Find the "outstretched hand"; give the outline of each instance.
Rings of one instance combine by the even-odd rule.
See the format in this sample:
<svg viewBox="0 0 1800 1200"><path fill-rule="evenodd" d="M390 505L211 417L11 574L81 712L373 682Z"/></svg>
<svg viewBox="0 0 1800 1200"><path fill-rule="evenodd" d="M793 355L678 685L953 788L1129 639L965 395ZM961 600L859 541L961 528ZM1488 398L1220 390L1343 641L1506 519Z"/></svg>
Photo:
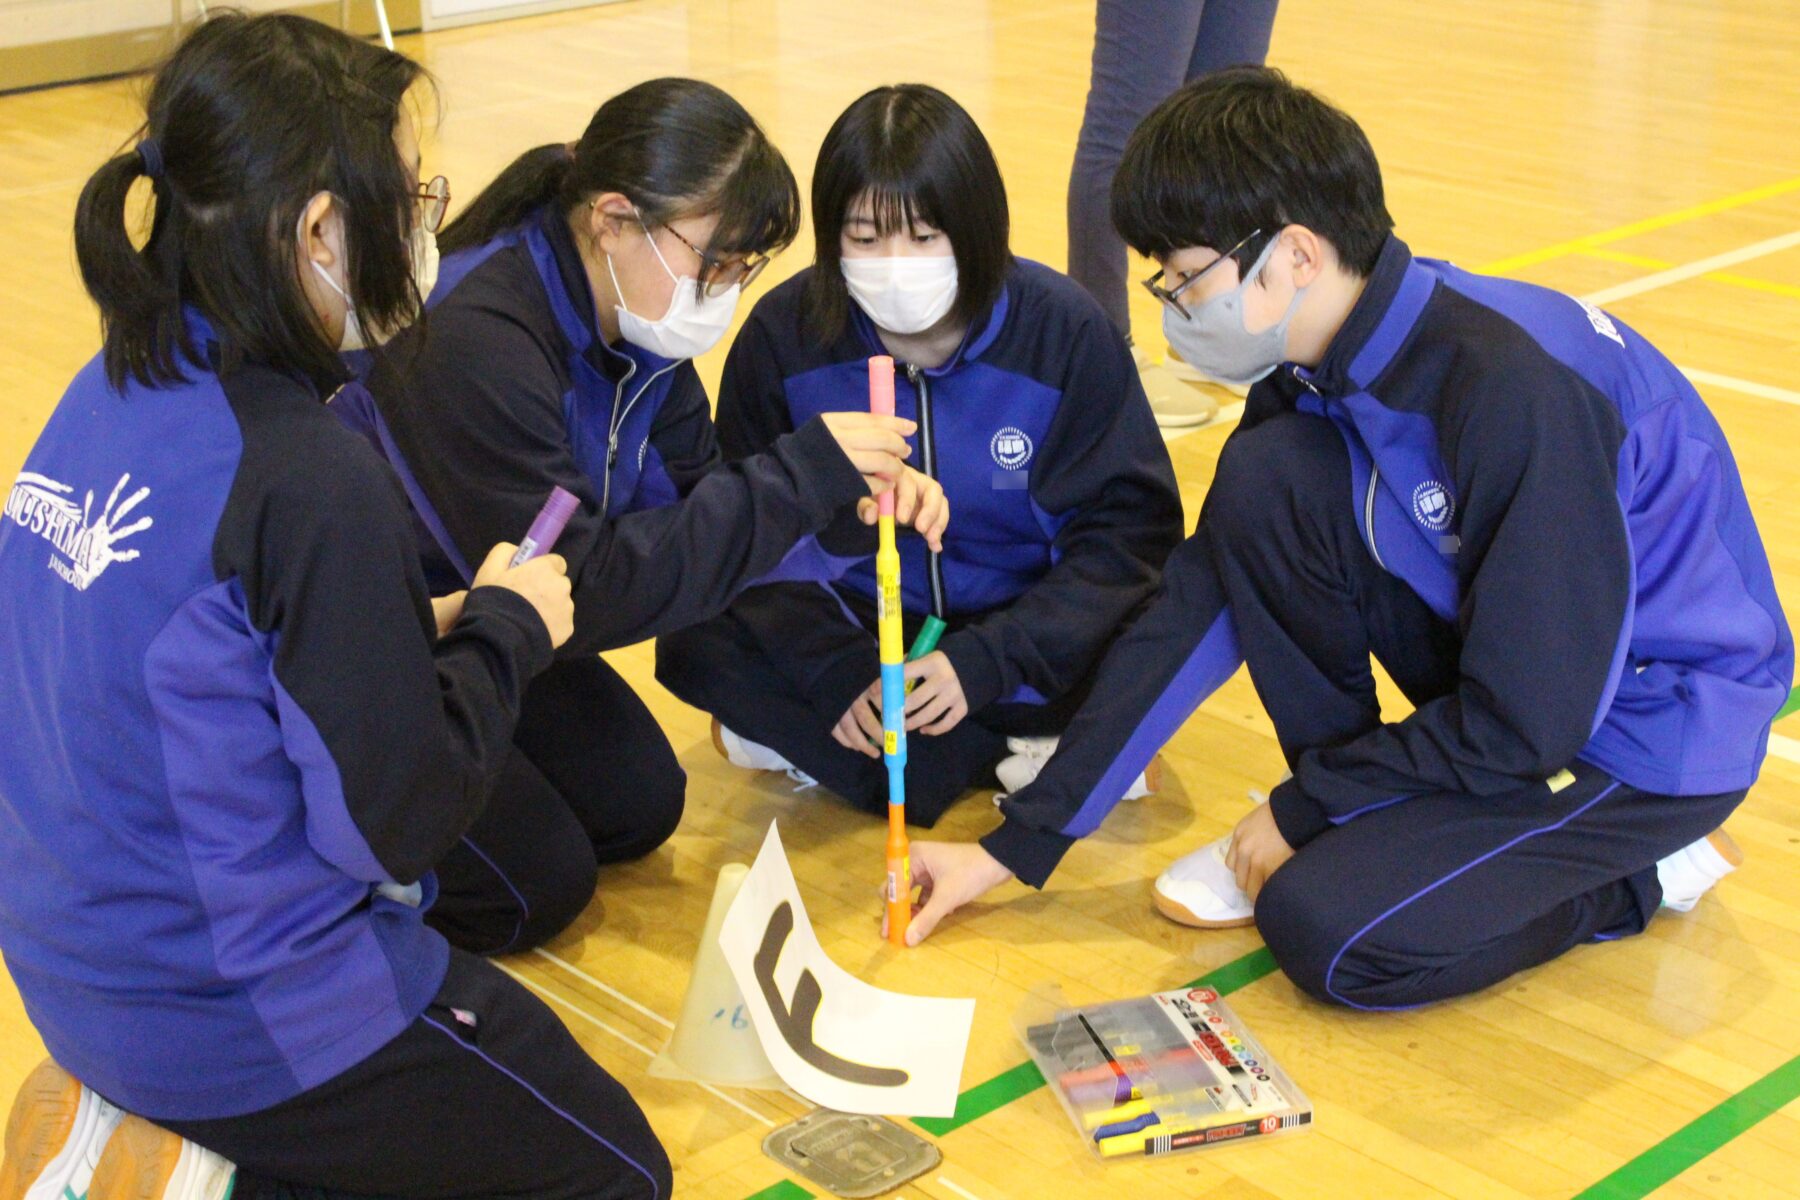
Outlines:
<svg viewBox="0 0 1800 1200"><path fill-rule="evenodd" d="M911 843L910 852L911 878L919 893L906 934L906 945L916 946L929 937L943 919L1013 877L1012 872L996 860L978 843L945 843L924 841ZM887 921L884 913L881 935L887 937Z"/></svg>

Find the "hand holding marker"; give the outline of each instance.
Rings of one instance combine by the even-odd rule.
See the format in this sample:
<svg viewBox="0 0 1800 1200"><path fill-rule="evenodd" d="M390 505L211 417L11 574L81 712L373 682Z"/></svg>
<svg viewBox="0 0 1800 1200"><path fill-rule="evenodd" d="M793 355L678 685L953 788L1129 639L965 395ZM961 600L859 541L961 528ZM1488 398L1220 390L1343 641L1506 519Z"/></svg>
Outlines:
<svg viewBox="0 0 1800 1200"><path fill-rule="evenodd" d="M510 562L510 566L516 568L552 549L579 505L577 497L560 486L555 486L533 522Z"/></svg>
<svg viewBox="0 0 1800 1200"><path fill-rule="evenodd" d="M577 497L557 486L535 518L522 542L516 547L501 543L492 548L471 582L471 590L493 585L514 592L529 603L542 621L553 647L561 647L573 634L572 587L562 560L544 561L579 506ZM445 618L439 613L440 626Z"/></svg>

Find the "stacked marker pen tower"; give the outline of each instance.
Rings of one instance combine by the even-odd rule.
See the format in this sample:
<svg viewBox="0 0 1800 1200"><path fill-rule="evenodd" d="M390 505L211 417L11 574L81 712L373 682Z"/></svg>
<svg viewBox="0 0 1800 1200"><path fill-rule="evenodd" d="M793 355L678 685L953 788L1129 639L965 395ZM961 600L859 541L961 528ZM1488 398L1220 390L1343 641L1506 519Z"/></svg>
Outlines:
<svg viewBox="0 0 1800 1200"><path fill-rule="evenodd" d="M878 549L876 559L878 602L878 634L884 734L883 755L889 782L889 827L886 851L886 895L888 937L892 944L903 947L910 918L911 896L909 848L905 825L905 793L904 774L906 759L904 657L900 581L900 561L896 544L894 491L890 489L878 498ZM894 416L894 365L892 357L878 355L869 359L870 412L879 415Z"/></svg>

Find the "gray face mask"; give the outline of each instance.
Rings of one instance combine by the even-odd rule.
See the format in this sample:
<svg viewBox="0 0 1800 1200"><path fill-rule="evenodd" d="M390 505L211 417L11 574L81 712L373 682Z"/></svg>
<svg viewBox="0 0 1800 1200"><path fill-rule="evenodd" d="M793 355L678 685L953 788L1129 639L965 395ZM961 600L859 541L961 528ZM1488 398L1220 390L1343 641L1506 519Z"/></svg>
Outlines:
<svg viewBox="0 0 1800 1200"><path fill-rule="evenodd" d="M1213 378L1232 384L1249 385L1266 377L1285 359L1288 327L1307 289L1299 288L1283 316L1269 328L1253 334L1246 329L1243 298L1274 252L1278 239L1272 239L1236 288L1201 304L1187 306L1187 317L1165 306L1162 325L1166 338L1182 360Z"/></svg>

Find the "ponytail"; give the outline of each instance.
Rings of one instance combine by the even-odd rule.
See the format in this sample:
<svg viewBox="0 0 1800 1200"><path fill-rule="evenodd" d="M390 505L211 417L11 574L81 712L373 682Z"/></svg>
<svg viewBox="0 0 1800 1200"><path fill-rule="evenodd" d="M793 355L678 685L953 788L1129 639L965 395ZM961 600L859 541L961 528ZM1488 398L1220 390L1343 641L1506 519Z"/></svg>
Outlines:
<svg viewBox="0 0 1800 1200"><path fill-rule="evenodd" d="M446 254L486 243L521 222L534 211L556 199L564 202L562 207L573 207L576 197L564 195L574 171L574 154L570 147L560 142L529 149L505 169L438 236L439 249Z"/></svg>
<svg viewBox="0 0 1800 1200"><path fill-rule="evenodd" d="M346 368L307 297L299 272L300 222L312 197L328 192L342 222L347 286L365 328L397 329L420 315L408 248L417 211L413 180L394 143L406 94L423 73L413 61L310 19L280 13L252 16L224 11L190 28L152 79L146 98L142 142L101 166L84 187L77 207L74 235L80 274L102 317L106 374L114 388L167 386L181 381L189 367L228 374L254 362L305 381L322 397L345 378ZM149 178L152 194L147 239L140 250L133 242L131 191L139 178ZM211 326L206 358L186 320L191 311ZM318 102L296 106L295 96L315 96Z"/></svg>
<svg viewBox="0 0 1800 1200"><path fill-rule="evenodd" d="M165 251L174 241L167 228L173 217L171 206L163 202L168 184L152 178L158 197L151 238L142 250L134 246L127 228L126 204L133 183L161 166L154 142L145 141L148 152L133 151L116 156L99 168L84 186L77 205L74 237L78 265L85 287L100 309L107 377L116 389L130 376L147 386L178 381L182 375L176 359L177 348L190 360L194 355L182 326L177 260Z"/></svg>

